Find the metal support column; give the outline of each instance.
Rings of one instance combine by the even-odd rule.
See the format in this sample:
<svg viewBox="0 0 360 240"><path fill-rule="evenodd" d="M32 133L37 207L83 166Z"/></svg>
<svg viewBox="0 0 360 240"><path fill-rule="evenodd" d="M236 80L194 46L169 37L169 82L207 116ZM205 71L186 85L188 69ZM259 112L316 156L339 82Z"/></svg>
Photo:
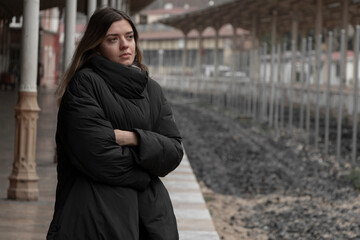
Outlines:
<svg viewBox="0 0 360 240"><path fill-rule="evenodd" d="M99 7L103 8L108 6L108 0L101 0L101 6Z"/></svg>
<svg viewBox="0 0 360 240"><path fill-rule="evenodd" d="M322 29L322 9L323 1L321 0L317 0L316 21L316 36L315 34L316 39L316 43L315 50L316 48L315 63L315 69L314 73L315 79L314 83L316 84L316 106L315 127L315 151L319 150L318 149L319 126L319 87L320 89L319 83L320 79L321 53L321 49L322 37L321 33Z"/></svg>
<svg viewBox="0 0 360 240"><path fill-rule="evenodd" d="M214 78L217 80L219 76L219 30L220 30L218 26L216 29L215 27L215 38L214 61Z"/></svg>
<svg viewBox="0 0 360 240"><path fill-rule="evenodd" d="M117 0L117 4L116 8L119 10L123 10L123 0Z"/></svg>
<svg viewBox="0 0 360 240"><path fill-rule="evenodd" d="M293 116L293 106L294 88L293 86L295 81L296 65L297 48L298 28L298 18L296 12L293 12L292 21L292 48L291 71L289 93L290 91L289 102L289 130L290 134L292 134Z"/></svg>
<svg viewBox="0 0 360 240"><path fill-rule="evenodd" d="M70 63L75 47L75 33L76 19L77 1L70 0L66 0L66 4L65 23L65 39L64 43L65 47L64 54L64 69L66 69Z"/></svg>
<svg viewBox="0 0 360 240"><path fill-rule="evenodd" d="M96 9L96 0L88 0L87 5L87 19L89 22L90 18Z"/></svg>
<svg viewBox="0 0 360 240"><path fill-rule="evenodd" d="M355 55L354 68L354 85L353 112L353 116L352 147L352 163L355 164L357 160L357 146L358 126L358 101L359 87L358 83L359 79L359 65L358 67L359 61L359 54L360 34L360 26L357 26L356 29L355 50L354 55Z"/></svg>
<svg viewBox="0 0 360 240"><path fill-rule="evenodd" d="M110 0L110 2L109 6L113 8L116 8L116 0Z"/></svg>
<svg viewBox="0 0 360 240"><path fill-rule="evenodd" d="M271 35L271 58L270 77L270 99L269 104L270 102L269 110L269 114L268 125L271 127L273 124L274 95L275 88L274 87L274 69L275 71L274 62L275 53L276 43L276 36L277 32L276 28L277 24L277 11L274 10L272 13Z"/></svg>
<svg viewBox="0 0 360 240"><path fill-rule="evenodd" d="M349 0L342 0L342 10L343 8L342 17L342 28L343 28L345 32L344 39L344 48L345 56L343 59L344 70L345 69L347 69L347 53L346 55L348 48L348 34L349 16ZM343 71L341 82L342 80L344 84L346 84L347 72L348 71Z"/></svg>
<svg viewBox="0 0 360 240"><path fill-rule="evenodd" d="M203 29L198 29L199 38L198 39L198 43L197 60L197 74L198 80L200 80L201 72L202 61L203 47L203 38L202 33Z"/></svg>
<svg viewBox="0 0 360 240"><path fill-rule="evenodd" d="M232 49L231 60L232 58L231 71L232 81L234 81L235 77L235 70L237 63L236 65L237 58L236 60L237 54L237 48L236 44L237 36L237 26L234 24L232 24L233 31L232 40Z"/></svg>
<svg viewBox="0 0 360 240"><path fill-rule="evenodd" d="M346 32L343 28L341 31L340 50L341 54L340 63L340 71L339 88L338 92L339 92L338 110L337 127L337 137L336 158L339 163L341 160L341 144L342 130L342 126L343 98L343 79L340 77L344 76L343 71L344 73L345 67L344 62L346 62L346 60L344 60L345 56L345 41L346 37L345 36Z"/></svg>
<svg viewBox="0 0 360 240"><path fill-rule="evenodd" d="M10 184L8 191L8 198L16 200L37 200L39 195L38 181L39 179L36 170L36 163L35 158L36 148L37 126L38 113L40 110L37 101L37 88L36 84L37 74L38 51L39 29L39 18L40 0L23 0L24 6L22 36L21 80L19 90L18 101L15 107L16 128L15 131L15 154L12 172L9 178Z"/></svg>
<svg viewBox="0 0 360 240"><path fill-rule="evenodd" d="M182 54L182 62L183 70L182 73L184 78L186 74L187 62L188 42L188 32L183 31L185 32L183 32L184 36L184 46Z"/></svg>

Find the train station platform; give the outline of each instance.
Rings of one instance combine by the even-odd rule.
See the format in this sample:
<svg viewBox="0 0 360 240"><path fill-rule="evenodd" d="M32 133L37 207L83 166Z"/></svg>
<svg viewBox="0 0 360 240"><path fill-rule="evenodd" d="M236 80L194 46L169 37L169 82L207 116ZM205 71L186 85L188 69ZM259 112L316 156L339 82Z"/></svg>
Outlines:
<svg viewBox="0 0 360 240"><path fill-rule="evenodd" d="M7 200L7 190L9 186L8 178L11 173L14 156L15 126L14 109L17 99L17 91L0 91L0 240L41 240L45 239L48 227L52 218L57 180L56 171L56 165L53 160L55 151L55 134L57 109L54 89L41 89L38 93L38 103L41 110L39 116L37 127L37 149L36 153L37 173L39 177L39 201L29 201L31 202ZM215 230L211 217L207 208L198 183L197 182L186 155L179 167L173 172L162 179L168 190L174 206L175 214L177 218L179 230L180 240L220 240Z"/></svg>

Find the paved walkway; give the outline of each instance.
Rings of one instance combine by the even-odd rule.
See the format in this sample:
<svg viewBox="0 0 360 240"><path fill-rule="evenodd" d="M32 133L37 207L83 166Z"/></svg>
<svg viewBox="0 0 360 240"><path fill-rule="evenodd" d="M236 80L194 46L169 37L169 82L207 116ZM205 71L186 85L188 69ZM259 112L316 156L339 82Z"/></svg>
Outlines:
<svg viewBox="0 0 360 240"><path fill-rule="evenodd" d="M17 93L0 91L0 240L40 240L45 239L46 233L52 216L55 196L56 181L56 164L53 163L55 144L54 140L57 110L55 97L52 90L40 90L38 100L41 111L39 115L38 126L36 162L37 160L37 172L40 178L39 185L39 200L31 202L13 201L7 200L7 191L9 184L8 178L11 172L14 155L14 141L15 129L14 109L17 99ZM180 166L172 173L163 179L172 199L180 233L180 240L218 240L219 238L214 228L212 220L188 160L185 156Z"/></svg>

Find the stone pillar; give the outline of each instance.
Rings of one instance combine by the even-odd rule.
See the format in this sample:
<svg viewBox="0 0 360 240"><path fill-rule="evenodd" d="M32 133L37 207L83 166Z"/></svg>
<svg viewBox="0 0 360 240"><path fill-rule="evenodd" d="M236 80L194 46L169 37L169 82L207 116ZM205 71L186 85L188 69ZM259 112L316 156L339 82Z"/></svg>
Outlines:
<svg viewBox="0 0 360 240"><path fill-rule="evenodd" d="M89 21L92 15L96 9L96 2L97 4L96 0L88 0L87 9L87 20Z"/></svg>
<svg viewBox="0 0 360 240"><path fill-rule="evenodd" d="M75 35L76 19L77 1L70 0L66 0L66 4L65 23L65 39L64 43L65 47L64 52L64 69L66 69L70 63L73 54L75 49Z"/></svg>
<svg viewBox="0 0 360 240"><path fill-rule="evenodd" d="M8 191L8 198L15 200L37 200L39 195L38 182L39 179L36 172L36 164L35 160L36 146L37 123L39 108L37 101L37 89L36 85L38 56L37 52L38 48L39 18L39 12L40 0L24 0L24 16L22 35L22 48L21 71L21 81L20 85L17 105L15 107L16 128L15 137L15 153L12 172L9 178L10 184Z"/></svg>

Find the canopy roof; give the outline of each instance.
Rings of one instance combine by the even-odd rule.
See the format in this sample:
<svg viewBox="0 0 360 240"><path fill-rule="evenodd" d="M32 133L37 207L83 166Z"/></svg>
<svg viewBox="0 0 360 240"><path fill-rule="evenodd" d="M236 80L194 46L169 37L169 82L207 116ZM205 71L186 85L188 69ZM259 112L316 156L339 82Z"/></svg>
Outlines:
<svg viewBox="0 0 360 240"><path fill-rule="evenodd" d="M200 10L191 12L184 14L171 17L160 20L161 23L177 28L188 34L193 28L201 31L208 27L212 27L218 29L222 26L229 23L236 27L252 30L255 25L258 33L269 32L273 14L277 16L277 32L283 32L291 30L292 20L295 16L298 20L300 30L307 30L314 29L317 15L317 6L318 0L236 0L231 2L220 5L216 5ZM348 1L348 18L349 24L356 24L359 22L360 10L360 0L320 0L322 15L322 27L330 29L342 25L343 21L343 10L346 9L345 2Z"/></svg>
<svg viewBox="0 0 360 240"><path fill-rule="evenodd" d="M2 8L6 14L6 17L10 18L14 16L21 16L23 12L23 4L24 0L0 0L0 9ZM139 11L154 1L155 0L130 0L129 2L130 8L130 12L131 14ZM40 0L40 10L48 9L51 8L55 7L64 8L66 0ZM77 0L77 10L78 12L82 12L86 14L87 4L88 0Z"/></svg>

